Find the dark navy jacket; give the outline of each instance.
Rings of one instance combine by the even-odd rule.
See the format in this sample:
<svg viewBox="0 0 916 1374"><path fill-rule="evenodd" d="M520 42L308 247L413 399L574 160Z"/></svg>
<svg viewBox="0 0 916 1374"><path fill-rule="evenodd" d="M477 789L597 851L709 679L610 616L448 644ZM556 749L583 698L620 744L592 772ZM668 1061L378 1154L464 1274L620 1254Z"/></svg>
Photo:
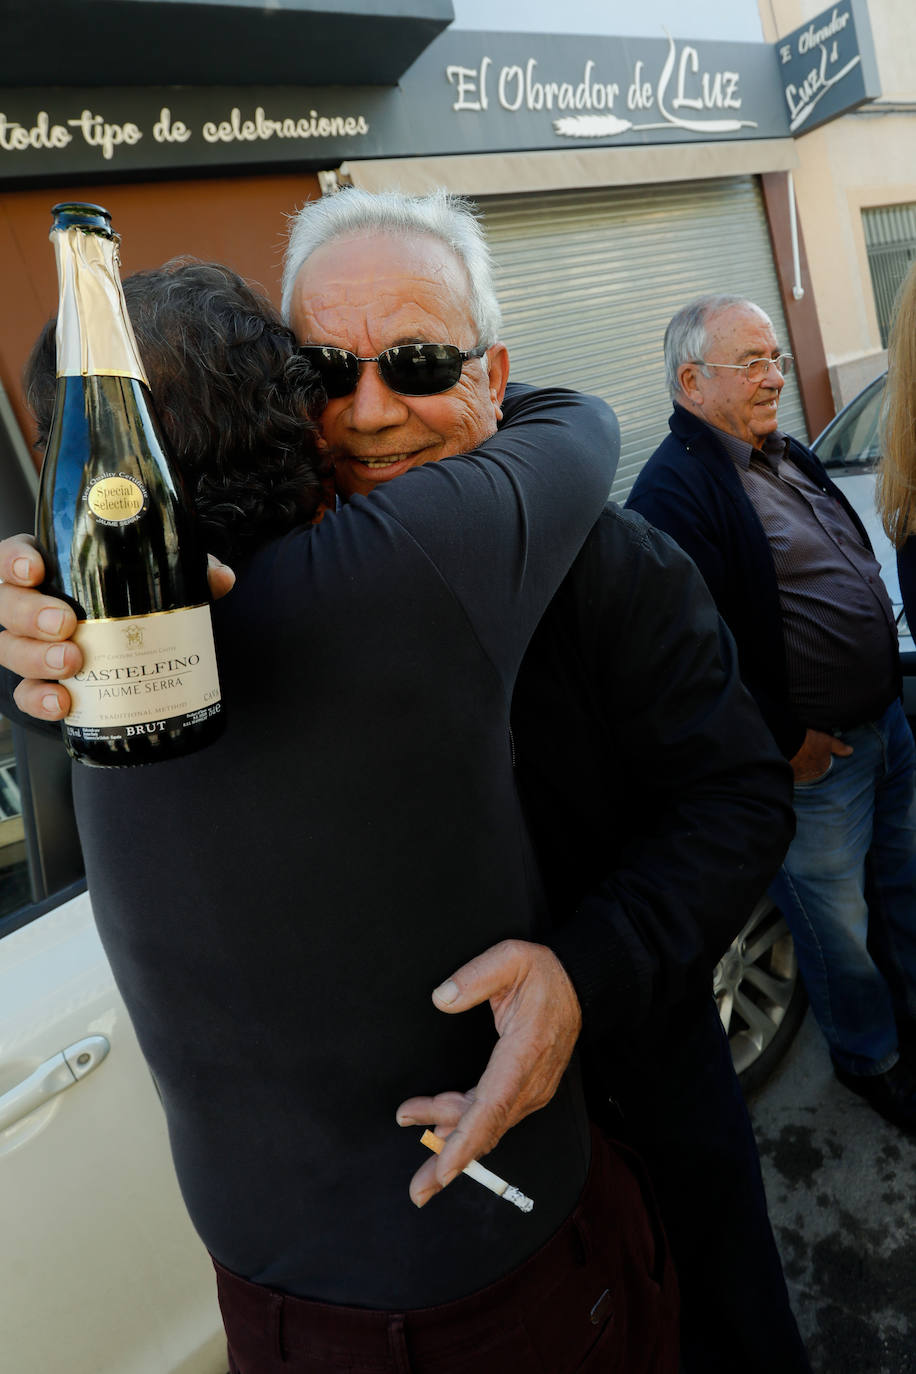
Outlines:
<svg viewBox="0 0 916 1374"><path fill-rule="evenodd" d="M734 643L695 567L675 542L634 513L607 506L543 618L529 646L516 684L512 713L518 779L557 928L545 936L574 982L583 1013L584 1040L612 1077L621 1060L640 1059L651 1042L664 1043L670 1009L683 1030L686 998L705 1015L715 966L779 867L794 830L791 773L739 676Z"/></svg>
<svg viewBox="0 0 916 1374"><path fill-rule="evenodd" d="M807 728L791 707L777 578L767 538L734 464L708 425L678 405L669 420L671 432L642 469L626 504L673 537L696 563L737 643L741 672L781 750L789 759L800 749ZM843 506L868 549L872 547L861 521L811 450L789 437L789 456L795 464Z"/></svg>

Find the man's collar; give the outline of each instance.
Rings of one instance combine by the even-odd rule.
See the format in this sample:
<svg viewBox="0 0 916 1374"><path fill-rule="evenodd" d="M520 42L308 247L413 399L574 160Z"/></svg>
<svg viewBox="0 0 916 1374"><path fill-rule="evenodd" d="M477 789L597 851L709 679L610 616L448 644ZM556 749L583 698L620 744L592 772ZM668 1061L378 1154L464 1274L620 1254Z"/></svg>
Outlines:
<svg viewBox="0 0 916 1374"><path fill-rule="evenodd" d="M674 406L675 415L671 420L680 419L679 429L685 433L691 429L690 422L694 422L694 426L701 426L716 437L728 456L743 470L747 471L755 454L761 456L772 465L786 454L787 436L779 430L774 431L764 439L763 444L758 448L737 437L713 425L675 401Z"/></svg>

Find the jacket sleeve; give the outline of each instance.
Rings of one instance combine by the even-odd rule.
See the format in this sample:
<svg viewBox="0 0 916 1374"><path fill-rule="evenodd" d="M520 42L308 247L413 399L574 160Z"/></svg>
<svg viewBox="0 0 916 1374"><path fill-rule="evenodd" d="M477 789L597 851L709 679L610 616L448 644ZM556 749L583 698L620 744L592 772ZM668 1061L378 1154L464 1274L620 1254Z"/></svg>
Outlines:
<svg viewBox="0 0 916 1374"><path fill-rule="evenodd" d="M619 457L619 426L613 411L602 399L562 388L522 388L505 412L501 426L473 451L419 466L364 498L354 498L338 520L355 510L369 516L374 508L397 521L414 544L421 549L463 609L482 646L509 687L534 629L607 501Z"/></svg>
<svg viewBox="0 0 916 1374"><path fill-rule="evenodd" d="M575 597L574 628L583 657L584 677L594 689L593 714L602 724L598 761L614 803L607 819L620 833L608 838L608 863L582 895L568 920L547 939L569 972L582 1006L587 1041L639 1042L655 1023L690 990L711 989L711 973L777 870L794 832L791 774L738 675L734 643L693 564L671 540L629 512L602 520L603 538L590 541L568 584Z"/></svg>

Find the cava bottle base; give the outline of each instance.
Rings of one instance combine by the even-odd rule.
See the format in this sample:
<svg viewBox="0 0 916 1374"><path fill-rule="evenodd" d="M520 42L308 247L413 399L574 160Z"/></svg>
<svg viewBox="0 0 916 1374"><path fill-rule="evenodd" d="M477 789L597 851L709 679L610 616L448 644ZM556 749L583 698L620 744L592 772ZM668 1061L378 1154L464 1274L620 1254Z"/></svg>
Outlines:
<svg viewBox="0 0 916 1374"><path fill-rule="evenodd" d="M72 726L62 722L63 739L70 756L86 765L107 768L146 765L188 755L214 742L223 731L223 715L220 703L216 703L186 716L145 721L136 724L110 725L100 727Z"/></svg>

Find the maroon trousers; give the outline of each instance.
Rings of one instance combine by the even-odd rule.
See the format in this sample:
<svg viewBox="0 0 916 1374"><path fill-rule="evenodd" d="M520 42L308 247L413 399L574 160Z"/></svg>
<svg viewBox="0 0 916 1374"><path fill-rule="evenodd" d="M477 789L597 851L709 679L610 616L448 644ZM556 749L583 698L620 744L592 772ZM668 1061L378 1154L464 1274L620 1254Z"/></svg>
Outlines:
<svg viewBox="0 0 916 1374"><path fill-rule="evenodd" d="M594 1132L592 1162L587 1182L574 1213L540 1250L511 1274L470 1296L440 1306L395 1313L325 1304L286 1295L237 1277L215 1262L219 1299L228 1339L230 1374L523 1374L675 1374L678 1367L678 1304L676 1279L649 1185L639 1161Z"/></svg>

